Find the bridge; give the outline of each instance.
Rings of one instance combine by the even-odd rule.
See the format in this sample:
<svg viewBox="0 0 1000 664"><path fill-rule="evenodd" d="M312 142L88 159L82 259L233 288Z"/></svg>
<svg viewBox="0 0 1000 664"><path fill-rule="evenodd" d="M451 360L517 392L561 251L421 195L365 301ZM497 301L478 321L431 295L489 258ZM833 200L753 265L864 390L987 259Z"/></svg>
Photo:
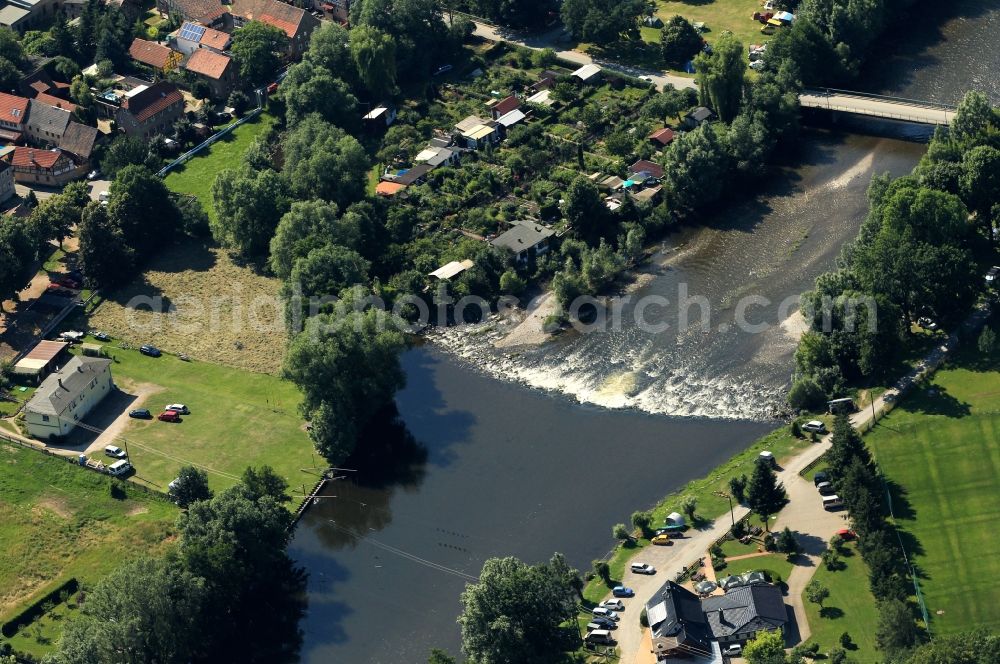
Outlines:
<svg viewBox="0 0 1000 664"><path fill-rule="evenodd" d="M937 103L876 95L835 89L825 88L821 89L804 89L800 97L800 105L804 108L816 108L886 119L933 125L949 125L956 113L956 107Z"/></svg>

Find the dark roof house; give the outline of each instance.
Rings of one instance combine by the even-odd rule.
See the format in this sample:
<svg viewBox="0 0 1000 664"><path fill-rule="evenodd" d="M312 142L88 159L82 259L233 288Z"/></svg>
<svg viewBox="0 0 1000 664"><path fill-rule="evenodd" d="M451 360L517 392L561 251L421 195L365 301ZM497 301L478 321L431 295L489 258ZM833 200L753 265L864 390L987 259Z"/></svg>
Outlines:
<svg viewBox="0 0 1000 664"><path fill-rule="evenodd" d="M653 596L646 604L646 612L651 631L653 652L665 654L669 653L706 654L711 651L711 630L698 598L695 594L669 580Z"/></svg>
<svg viewBox="0 0 1000 664"><path fill-rule="evenodd" d="M52 106L37 99L32 99L29 103L29 109L27 125L27 133L38 142L56 144L62 139L72 115L70 111Z"/></svg>
<svg viewBox="0 0 1000 664"><path fill-rule="evenodd" d="M137 88L123 102L116 116L119 125L128 136L136 135L148 137L158 133L166 134L171 126L183 113L184 99L179 90L170 82L161 81L143 89Z"/></svg>
<svg viewBox="0 0 1000 664"><path fill-rule="evenodd" d="M70 121L58 145L63 151L71 154L77 159L81 161L89 160L99 133L97 128Z"/></svg>
<svg viewBox="0 0 1000 664"><path fill-rule="evenodd" d="M555 234L553 230L540 224L530 221L515 222L514 226L490 242L494 247L506 249L514 253L517 260L522 262L527 260L531 257L541 255L548 251L550 239Z"/></svg>
<svg viewBox="0 0 1000 664"><path fill-rule="evenodd" d="M702 608L708 621L713 638L722 642L743 641L751 637L745 635L765 631L781 630L788 619L781 591L778 587L770 584L756 584L731 589L723 595L706 597L702 602Z"/></svg>

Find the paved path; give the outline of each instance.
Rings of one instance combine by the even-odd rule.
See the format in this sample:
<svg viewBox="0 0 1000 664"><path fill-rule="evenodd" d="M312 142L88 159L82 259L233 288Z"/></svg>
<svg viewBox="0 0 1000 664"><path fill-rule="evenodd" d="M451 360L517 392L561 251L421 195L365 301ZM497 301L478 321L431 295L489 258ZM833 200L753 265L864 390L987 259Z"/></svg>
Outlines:
<svg viewBox="0 0 1000 664"><path fill-rule="evenodd" d="M669 83L677 88L696 88L694 79L670 74L664 71L649 71L594 58L583 52L567 48L559 42L568 40L567 34L561 27L544 33L528 35L473 20L476 36L489 41L503 41L536 50L551 48L559 58L581 66L588 64L595 63L604 68L635 77L648 76L660 91ZM449 15L445 13L445 21Z"/></svg>

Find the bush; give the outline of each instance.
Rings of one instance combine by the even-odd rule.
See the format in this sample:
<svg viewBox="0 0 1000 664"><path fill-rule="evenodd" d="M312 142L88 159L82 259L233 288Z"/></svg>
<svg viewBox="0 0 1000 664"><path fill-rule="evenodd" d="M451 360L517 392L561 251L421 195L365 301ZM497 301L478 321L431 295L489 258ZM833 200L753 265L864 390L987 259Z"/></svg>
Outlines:
<svg viewBox="0 0 1000 664"><path fill-rule="evenodd" d="M814 378L808 376L797 378L788 394L787 400L791 407L800 410L815 410L822 407L826 401L827 395Z"/></svg>
<svg viewBox="0 0 1000 664"><path fill-rule="evenodd" d="M644 607L640 613L639 620L640 626L644 628L649 627L647 611Z"/></svg>
<svg viewBox="0 0 1000 664"><path fill-rule="evenodd" d="M628 530L624 523L614 524L612 531L613 537L618 540L622 540L622 541L630 539L630 535Z"/></svg>
<svg viewBox="0 0 1000 664"><path fill-rule="evenodd" d="M802 431L801 426L798 420L793 420L790 427L791 435L796 438L802 438Z"/></svg>

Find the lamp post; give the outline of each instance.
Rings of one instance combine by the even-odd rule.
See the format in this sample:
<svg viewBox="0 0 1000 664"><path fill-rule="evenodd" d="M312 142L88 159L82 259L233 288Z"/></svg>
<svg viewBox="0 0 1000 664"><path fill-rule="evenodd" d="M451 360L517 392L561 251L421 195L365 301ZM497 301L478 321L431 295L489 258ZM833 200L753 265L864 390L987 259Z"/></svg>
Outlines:
<svg viewBox="0 0 1000 664"><path fill-rule="evenodd" d="M713 494L719 497L724 497L728 499L730 508L732 527L735 528L734 505L733 507L732 497L729 493L718 491L713 492Z"/></svg>

